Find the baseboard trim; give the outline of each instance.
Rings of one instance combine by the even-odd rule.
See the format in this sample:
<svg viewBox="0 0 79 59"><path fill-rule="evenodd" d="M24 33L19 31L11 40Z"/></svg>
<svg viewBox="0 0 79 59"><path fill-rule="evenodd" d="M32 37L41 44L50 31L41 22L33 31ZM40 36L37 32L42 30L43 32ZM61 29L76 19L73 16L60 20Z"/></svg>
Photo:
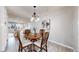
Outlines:
<svg viewBox="0 0 79 59"><path fill-rule="evenodd" d="M54 41L50 41L49 39L49 42L54 43L61 46L74 50L73 47L71 47L62 43L61 43Z"/></svg>

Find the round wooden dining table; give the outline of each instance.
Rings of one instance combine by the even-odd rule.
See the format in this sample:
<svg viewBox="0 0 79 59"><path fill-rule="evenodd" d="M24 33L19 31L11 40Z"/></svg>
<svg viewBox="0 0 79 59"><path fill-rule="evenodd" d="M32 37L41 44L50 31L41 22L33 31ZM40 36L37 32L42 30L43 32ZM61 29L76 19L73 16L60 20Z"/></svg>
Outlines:
<svg viewBox="0 0 79 59"><path fill-rule="evenodd" d="M35 41L40 40L41 36L39 33L33 34L30 33L28 36L26 36L28 39L29 40L32 42L30 51L32 52L35 51L36 53L34 42L37 42Z"/></svg>

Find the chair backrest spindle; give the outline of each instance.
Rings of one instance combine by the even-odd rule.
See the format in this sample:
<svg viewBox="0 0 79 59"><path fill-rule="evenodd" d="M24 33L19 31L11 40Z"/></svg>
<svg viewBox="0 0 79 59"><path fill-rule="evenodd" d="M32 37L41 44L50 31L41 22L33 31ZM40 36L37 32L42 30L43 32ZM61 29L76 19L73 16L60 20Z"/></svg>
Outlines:
<svg viewBox="0 0 79 59"><path fill-rule="evenodd" d="M42 33L42 38L41 45L42 47L45 43L47 45L48 38L49 36L49 32L44 32L46 33Z"/></svg>

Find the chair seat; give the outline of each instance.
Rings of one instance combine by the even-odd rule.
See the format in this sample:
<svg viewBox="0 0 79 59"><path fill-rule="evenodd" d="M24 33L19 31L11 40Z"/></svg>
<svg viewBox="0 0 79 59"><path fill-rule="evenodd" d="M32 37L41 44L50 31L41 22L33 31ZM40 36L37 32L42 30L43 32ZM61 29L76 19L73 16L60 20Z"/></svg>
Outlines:
<svg viewBox="0 0 79 59"><path fill-rule="evenodd" d="M32 42L28 40L24 39L22 40L20 41L22 41L22 45L25 46L32 44Z"/></svg>
<svg viewBox="0 0 79 59"><path fill-rule="evenodd" d="M41 40L39 40L34 43L34 44L40 47L41 45Z"/></svg>
<svg viewBox="0 0 79 59"><path fill-rule="evenodd" d="M24 38L24 35L22 30L20 33L20 38L23 46L26 46L31 44L33 43L29 40Z"/></svg>

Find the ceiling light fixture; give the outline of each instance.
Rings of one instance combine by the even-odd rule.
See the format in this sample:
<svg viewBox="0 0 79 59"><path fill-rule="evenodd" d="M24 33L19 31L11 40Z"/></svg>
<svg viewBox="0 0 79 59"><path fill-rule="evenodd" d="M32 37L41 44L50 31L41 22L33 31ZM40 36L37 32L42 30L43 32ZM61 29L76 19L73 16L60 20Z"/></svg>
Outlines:
<svg viewBox="0 0 79 59"><path fill-rule="evenodd" d="M34 10L34 12L31 19L31 22L35 21L35 22L39 21L39 17L36 13L36 6L33 6Z"/></svg>

